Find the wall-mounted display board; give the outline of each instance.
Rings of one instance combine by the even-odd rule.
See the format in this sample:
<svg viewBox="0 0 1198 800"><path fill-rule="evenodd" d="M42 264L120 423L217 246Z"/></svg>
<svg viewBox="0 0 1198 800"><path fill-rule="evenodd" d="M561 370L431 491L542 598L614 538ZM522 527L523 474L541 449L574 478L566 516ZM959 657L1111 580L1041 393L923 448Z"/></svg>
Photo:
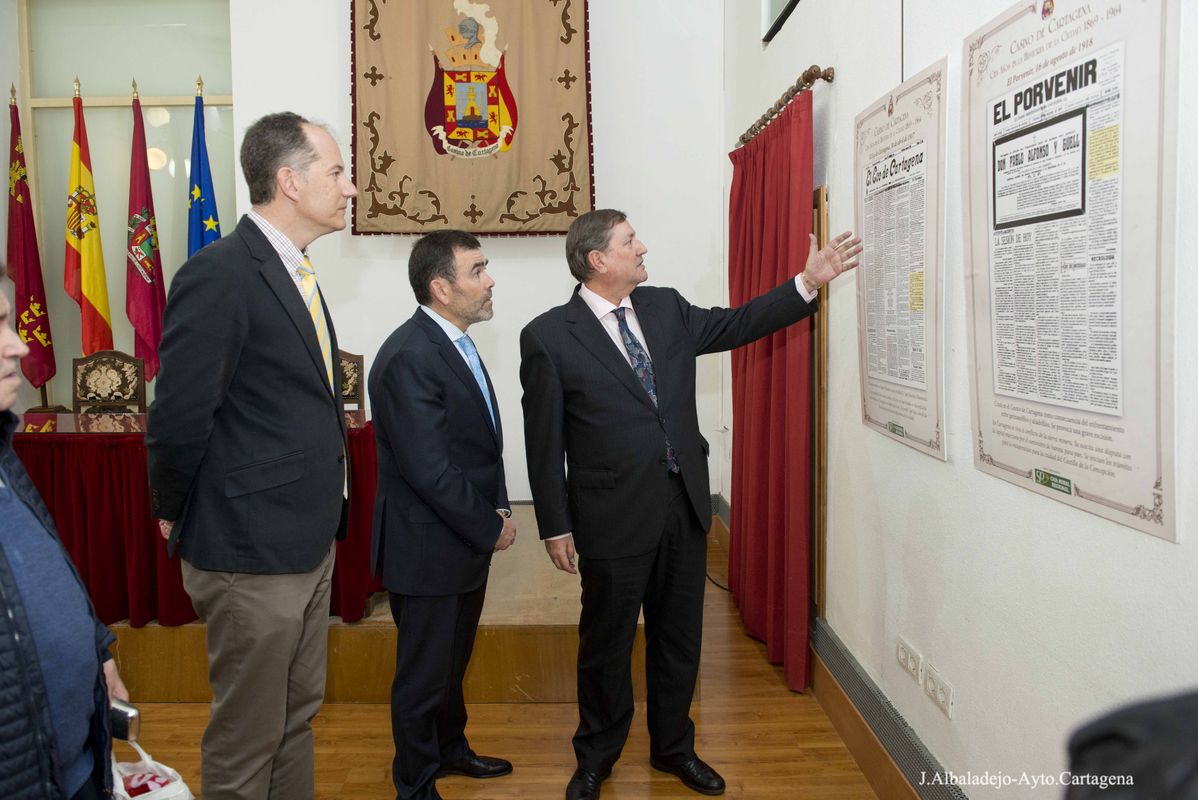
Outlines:
<svg viewBox="0 0 1198 800"><path fill-rule="evenodd" d="M855 120L855 225L864 245L857 277L858 331L863 422L870 428L945 461L943 359L944 92L947 60L941 60L870 105Z"/></svg>
<svg viewBox="0 0 1198 800"><path fill-rule="evenodd" d="M975 465L981 470L1038 493L1166 539L1175 540L1175 492L1173 470L1173 304L1176 125L1179 5L1175 0L1039 0L1019 4L969 37L964 44L963 131L965 259Z"/></svg>

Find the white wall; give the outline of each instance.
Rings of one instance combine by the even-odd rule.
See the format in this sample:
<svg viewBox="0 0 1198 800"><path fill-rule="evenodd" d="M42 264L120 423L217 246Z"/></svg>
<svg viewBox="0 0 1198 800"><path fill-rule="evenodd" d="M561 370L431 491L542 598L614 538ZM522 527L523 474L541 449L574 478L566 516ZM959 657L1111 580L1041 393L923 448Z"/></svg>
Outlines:
<svg viewBox="0 0 1198 800"><path fill-rule="evenodd" d="M862 424L856 354L855 278L843 279L831 293L829 463L828 622L945 768L956 772L1059 773L1065 764L1064 742L1076 724L1117 703L1194 686L1198 651L1198 595L1192 589L1198 569L1198 545L1190 535L1198 516L1194 493L1198 426L1187 412L1198 402L1198 324L1191 315L1176 317L1178 544L1171 544L1038 496L975 470L972 464L960 204L960 74L963 37L1011 5L1007 0L970 3L802 0L775 41L762 47L757 3L732 0L725 4L725 142L728 146L810 63L836 67L836 83L815 88L817 184L822 173L830 185L832 231L852 226L852 130L854 115L893 86L947 54L949 66L947 121L946 376L947 465L867 430ZM956 689L955 718L947 720L900 669L892 653L897 635L905 635ZM1198 196L1180 192L1176 308L1198 304L1198 276L1186 266L1198 243ZM1181 97L1190 97L1198 86L1198 61L1183 44ZM1183 148L1179 161L1181 186L1192 186L1198 178L1198 158ZM1181 141L1198 128L1198 111L1193 103L1180 103ZM1192 42L1198 34L1198 13L1185 1L1182 42ZM1003 797L1059 797L1060 789L1011 790ZM905 65L900 63L900 24L905 31Z"/></svg>
<svg viewBox="0 0 1198 800"><path fill-rule="evenodd" d="M605 0L591 4L590 26L596 202L626 211L650 250L647 259L651 283L676 287L694 303L719 304L725 280L723 263L721 42L724 9L721 0L697 0L679 17L676 5L665 1ZM337 133L348 165L350 139L349 20L347 3L315 0L230 0L233 58L235 147L248 124L265 113L288 109L330 124ZM496 318L471 331L495 383L506 430L506 460L510 497L530 500L524 454L520 406L518 333L532 317L567 300L573 287L564 258L564 237L487 238L483 241L496 282ZM311 250L344 348L366 354L367 369L384 338L416 309L405 271L411 237L352 237L348 231L319 240ZM717 359L707 359L699 373L699 409L704 434L719 449L720 371ZM0 0L0 82L20 84L15 0ZM238 216L248 210L248 194L239 173L236 177ZM77 352L57 347L60 374ZM36 392L26 388L17 408L35 404ZM45 273L46 286L56 285L62 276ZM224 224L229 231L237 220L226 210ZM0 126L6 148L8 122L5 114ZM0 199L0 215L6 213L7 192Z"/></svg>
<svg viewBox="0 0 1198 800"><path fill-rule="evenodd" d="M652 284L674 286L695 303L718 304L723 278L721 115L723 5L720 0L689 1L684 17L666 0L602 0L591 3L590 21L596 203L625 210L650 251L646 259ZM349 23L346 3L323 0L231 0L236 146L246 126L265 113L287 109L329 123L338 134L348 165L350 136ZM564 260L564 237L487 238L482 242L495 280L495 318L470 331L494 381L505 427L505 458L511 498L530 499L525 461L520 403L518 334L536 314L567 301L574 285ZM385 337L416 309L405 271L411 237L352 237L348 231L319 240L311 249L344 349L366 353L367 368ZM700 421L712 442L718 421L720 385L718 361L710 358L700 373ZM238 185L238 212L248 209L248 193Z"/></svg>

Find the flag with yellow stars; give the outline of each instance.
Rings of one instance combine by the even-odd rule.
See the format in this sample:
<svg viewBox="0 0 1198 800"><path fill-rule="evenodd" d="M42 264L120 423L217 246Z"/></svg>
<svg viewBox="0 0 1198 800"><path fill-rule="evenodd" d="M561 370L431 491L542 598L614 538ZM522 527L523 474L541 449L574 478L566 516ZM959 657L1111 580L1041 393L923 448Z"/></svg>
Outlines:
<svg viewBox="0 0 1198 800"><path fill-rule="evenodd" d="M197 94L195 101L188 204L188 258L203 247L221 237L220 225L205 139L203 97Z"/></svg>

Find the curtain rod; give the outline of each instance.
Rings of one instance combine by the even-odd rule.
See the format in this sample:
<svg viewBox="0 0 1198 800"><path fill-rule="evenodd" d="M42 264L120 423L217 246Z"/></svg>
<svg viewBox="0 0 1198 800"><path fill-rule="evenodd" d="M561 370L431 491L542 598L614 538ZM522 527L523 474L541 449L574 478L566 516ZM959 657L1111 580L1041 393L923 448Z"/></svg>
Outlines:
<svg viewBox="0 0 1198 800"><path fill-rule="evenodd" d="M812 65L802 73L798 80L783 94L773 106L769 109L739 137L737 147L743 146L757 136L791 101L797 94L810 89L819 78L830 83L834 81L835 71L833 67L822 68L817 65Z"/></svg>

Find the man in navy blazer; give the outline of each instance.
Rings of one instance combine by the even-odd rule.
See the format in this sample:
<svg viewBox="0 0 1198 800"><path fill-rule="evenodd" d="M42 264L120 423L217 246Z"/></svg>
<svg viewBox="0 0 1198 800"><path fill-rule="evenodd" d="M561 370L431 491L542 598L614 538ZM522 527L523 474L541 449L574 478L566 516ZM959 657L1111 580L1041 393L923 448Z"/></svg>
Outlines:
<svg viewBox="0 0 1198 800"><path fill-rule="evenodd" d="M347 488L346 440L336 333L314 273L328 264L308 259L307 247L319 237L345 228L345 207L356 191L346 172L338 145L328 131L290 112L267 115L248 127L239 153L253 207L232 233L198 251L174 276L166 306L156 399L149 412L146 442L153 511L171 550L181 554L184 585L205 625L213 710L201 744L201 781L204 800L303 800L315 797L312 720L323 702L334 539L344 535Z"/></svg>
<svg viewBox="0 0 1198 800"><path fill-rule="evenodd" d="M578 664L579 725L573 740L578 766L567 787L566 800L594 800L620 754L634 713L629 658L642 605L646 631L647 710L652 767L675 774L691 789L711 796L724 793L724 779L694 753L695 726L688 715L699 665L706 558L706 534L711 522L707 443L699 429L695 397L696 357L744 345L813 313L817 288L852 266L860 244L846 232L818 251L813 237L804 273L735 309L694 307L674 289L640 286L647 278L644 247L623 212L608 209L583 214L572 224L565 243L571 274L580 282L569 302L537 317L521 332L521 376L529 473L539 531L555 566L571 573L581 570L582 602Z"/></svg>
<svg viewBox="0 0 1198 800"><path fill-rule="evenodd" d="M467 329L493 316L491 278L478 240L467 232L444 230L428 234L414 245L409 262L409 278L420 308L383 343L370 372L368 384L377 441L378 483L373 522L372 563L390 594L390 607L398 631L396 669L392 692L392 725L396 751L392 772L399 800L439 799L435 779L449 773L487 779L511 773L510 761L474 754L464 733L467 719L462 686L484 600L492 553L510 547L517 531L509 509L502 454L502 425L493 387Z"/></svg>

